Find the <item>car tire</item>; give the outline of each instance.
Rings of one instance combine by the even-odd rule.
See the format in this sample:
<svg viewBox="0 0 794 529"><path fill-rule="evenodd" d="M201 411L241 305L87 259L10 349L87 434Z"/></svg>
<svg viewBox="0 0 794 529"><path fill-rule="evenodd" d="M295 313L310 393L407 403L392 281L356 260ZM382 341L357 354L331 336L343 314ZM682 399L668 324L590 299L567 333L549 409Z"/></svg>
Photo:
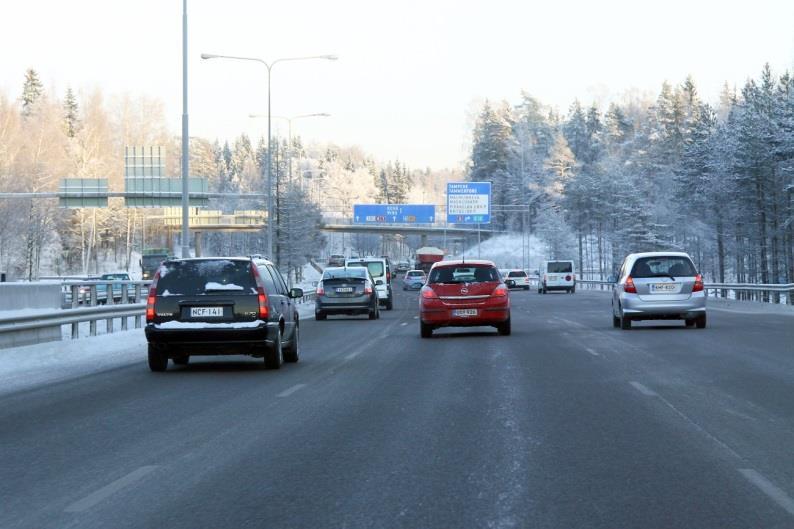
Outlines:
<svg viewBox="0 0 794 529"><path fill-rule="evenodd" d="M378 318L377 309L370 309L368 315L369 320L374 320Z"/></svg>
<svg viewBox="0 0 794 529"><path fill-rule="evenodd" d="M179 365L184 366L188 365L190 360L190 356L188 355L182 355L184 356L180 356L172 358L172 360L175 365Z"/></svg>
<svg viewBox="0 0 794 529"><path fill-rule="evenodd" d="M576 287L572 287L570 291L571 294L575 294L576 290Z"/></svg>
<svg viewBox="0 0 794 529"><path fill-rule="evenodd" d="M420 321L420 334L422 338L431 338L433 333L433 329L432 325L426 324L425 323Z"/></svg>
<svg viewBox="0 0 794 529"><path fill-rule="evenodd" d="M621 313L620 322L620 328L623 330L630 330L632 325L631 320L629 317L624 314Z"/></svg>
<svg viewBox="0 0 794 529"><path fill-rule="evenodd" d="M542 294L546 295L548 291L547 290L545 287L542 290Z"/></svg>
<svg viewBox="0 0 794 529"><path fill-rule="evenodd" d="M385 306L386 310L390 311L393 310L393 299L392 297L388 297Z"/></svg>
<svg viewBox="0 0 794 529"><path fill-rule="evenodd" d="M620 326L620 318L614 315L614 313L613 312L612 318L613 328L619 328Z"/></svg>
<svg viewBox="0 0 794 529"><path fill-rule="evenodd" d="M702 329L706 328L707 324L707 318L706 314L703 314L696 319L696 328L701 329Z"/></svg>
<svg viewBox="0 0 794 529"><path fill-rule="evenodd" d="M529 291L530 289L530 287L529 286L525 286L522 288L526 291Z"/></svg>
<svg viewBox="0 0 794 529"><path fill-rule="evenodd" d="M168 356L161 350L152 344L148 344L148 363L149 367L152 372L162 372L166 371L168 364Z"/></svg>
<svg viewBox="0 0 794 529"><path fill-rule="evenodd" d="M282 333L280 329L279 330L275 341L275 345L272 349L267 347L264 356L265 368L271 370L279 369L283 363L284 359L282 344Z"/></svg>
<svg viewBox="0 0 794 529"><path fill-rule="evenodd" d="M318 321L322 321L327 319L327 314L323 312L315 312L315 320Z"/></svg>
<svg viewBox="0 0 794 529"><path fill-rule="evenodd" d="M497 330L499 335L504 336L509 336L511 333L511 321L509 317L506 321L497 325Z"/></svg>
<svg viewBox="0 0 794 529"><path fill-rule="evenodd" d="M288 347L283 349L283 358L284 362L293 363L297 363L299 360L299 351L300 345L299 333L299 325L296 324L292 340Z"/></svg>

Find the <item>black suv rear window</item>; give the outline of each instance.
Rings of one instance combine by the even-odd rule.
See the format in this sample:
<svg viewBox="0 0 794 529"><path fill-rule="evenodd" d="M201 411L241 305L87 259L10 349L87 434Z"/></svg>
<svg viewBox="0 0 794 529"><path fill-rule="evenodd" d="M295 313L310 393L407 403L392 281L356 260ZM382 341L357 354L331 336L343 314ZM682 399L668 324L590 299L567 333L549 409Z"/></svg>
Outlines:
<svg viewBox="0 0 794 529"><path fill-rule="evenodd" d="M572 262L549 262L547 266L547 273L572 273Z"/></svg>
<svg viewBox="0 0 794 529"><path fill-rule="evenodd" d="M689 258L681 256L662 256L658 257L647 257L638 259L633 266L630 276L634 278L671 277L692 277L697 275L696 269Z"/></svg>
<svg viewBox="0 0 794 529"><path fill-rule="evenodd" d="M227 295L241 293L251 293L256 291L256 284L250 269L250 262L224 259L212 260L180 261L163 263L160 268L160 278L157 284L157 295Z"/></svg>

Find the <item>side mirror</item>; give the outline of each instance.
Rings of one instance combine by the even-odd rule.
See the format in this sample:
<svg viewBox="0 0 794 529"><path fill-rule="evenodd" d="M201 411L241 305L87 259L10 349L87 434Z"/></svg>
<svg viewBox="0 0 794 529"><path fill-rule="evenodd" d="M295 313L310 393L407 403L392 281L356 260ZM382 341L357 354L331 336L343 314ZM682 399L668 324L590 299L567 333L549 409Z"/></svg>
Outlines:
<svg viewBox="0 0 794 529"><path fill-rule="evenodd" d="M612 283L616 283L617 281L617 277L614 275L609 275L607 278L607 282Z"/></svg>
<svg viewBox="0 0 794 529"><path fill-rule="evenodd" d="M378 286L380 286L384 284L383 280L378 279L378 280L375 281L375 285Z"/></svg>
<svg viewBox="0 0 794 529"><path fill-rule="evenodd" d="M289 297L294 299L299 298L303 298L304 294L303 290L299 288L291 288L289 292Z"/></svg>

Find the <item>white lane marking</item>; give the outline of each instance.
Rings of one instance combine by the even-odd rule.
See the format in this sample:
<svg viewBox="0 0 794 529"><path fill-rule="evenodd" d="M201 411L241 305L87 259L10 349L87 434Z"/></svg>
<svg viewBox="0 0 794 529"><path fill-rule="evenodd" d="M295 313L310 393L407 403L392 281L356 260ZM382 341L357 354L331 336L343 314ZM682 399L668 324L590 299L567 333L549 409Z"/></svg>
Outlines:
<svg viewBox="0 0 794 529"><path fill-rule="evenodd" d="M352 360L353 359L363 352L362 350L359 350L345 356L344 359L346 361Z"/></svg>
<svg viewBox="0 0 794 529"><path fill-rule="evenodd" d="M293 386L287 389L276 395L278 397L286 397L292 394L306 386L306 384L301 383Z"/></svg>
<svg viewBox="0 0 794 529"><path fill-rule="evenodd" d="M601 356L596 351L591 348L587 347L586 350L588 353L594 356Z"/></svg>
<svg viewBox="0 0 794 529"><path fill-rule="evenodd" d="M403 322L399 325L403 326L407 326L408 324L407 322Z"/></svg>
<svg viewBox="0 0 794 529"><path fill-rule="evenodd" d="M414 316L413 319L417 319L420 317L418 316Z"/></svg>
<svg viewBox="0 0 794 529"><path fill-rule="evenodd" d="M790 514L794 516L794 500L760 473L753 469L741 468L737 470L749 481L776 503Z"/></svg>
<svg viewBox="0 0 794 529"><path fill-rule="evenodd" d="M630 384L636 389L643 394L647 396L654 397L658 397L658 394L652 390L640 383L635 381L631 381Z"/></svg>
<svg viewBox="0 0 794 529"><path fill-rule="evenodd" d="M159 467L155 466L143 466L124 476L100 489L80 500L68 506L65 510L67 512L82 512L96 505L113 494L126 487L138 481Z"/></svg>

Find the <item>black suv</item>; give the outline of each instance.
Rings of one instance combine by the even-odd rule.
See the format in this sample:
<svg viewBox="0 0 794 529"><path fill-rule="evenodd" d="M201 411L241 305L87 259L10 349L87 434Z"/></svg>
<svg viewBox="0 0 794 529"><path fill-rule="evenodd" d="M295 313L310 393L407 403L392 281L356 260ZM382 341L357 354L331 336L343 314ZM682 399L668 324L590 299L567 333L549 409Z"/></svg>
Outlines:
<svg viewBox="0 0 794 529"><path fill-rule="evenodd" d="M299 357L299 318L294 299L304 296L302 290L297 288L289 289L280 273L269 261L253 258L215 258L178 259L165 261L159 268L151 285L147 302L145 331L148 343L148 363L152 371L165 371L170 357L176 365L186 365L192 355L244 354L263 358L267 368L278 369L283 362L297 362Z"/></svg>

